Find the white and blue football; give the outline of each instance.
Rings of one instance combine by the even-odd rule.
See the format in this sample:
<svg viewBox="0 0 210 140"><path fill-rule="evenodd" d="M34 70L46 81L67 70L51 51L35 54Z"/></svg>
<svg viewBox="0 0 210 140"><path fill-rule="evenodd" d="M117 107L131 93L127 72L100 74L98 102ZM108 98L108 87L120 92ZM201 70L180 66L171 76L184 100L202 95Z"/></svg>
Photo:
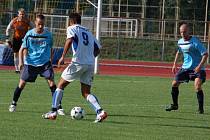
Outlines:
<svg viewBox="0 0 210 140"><path fill-rule="evenodd" d="M85 114L85 112L83 108L79 107L74 107L73 109L72 107L70 114L72 119L80 120L84 118Z"/></svg>

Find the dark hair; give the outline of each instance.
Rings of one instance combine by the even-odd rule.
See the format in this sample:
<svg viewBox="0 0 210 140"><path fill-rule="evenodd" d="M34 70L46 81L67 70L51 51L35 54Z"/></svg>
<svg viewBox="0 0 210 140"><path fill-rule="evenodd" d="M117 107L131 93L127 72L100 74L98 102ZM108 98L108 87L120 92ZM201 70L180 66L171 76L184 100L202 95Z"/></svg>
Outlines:
<svg viewBox="0 0 210 140"><path fill-rule="evenodd" d="M38 18L42 20L45 20L45 16L41 14L36 15L36 18Z"/></svg>
<svg viewBox="0 0 210 140"><path fill-rule="evenodd" d="M185 25L189 26L190 25L186 22L184 21L179 23L179 27L183 26L181 25Z"/></svg>
<svg viewBox="0 0 210 140"><path fill-rule="evenodd" d="M80 14L76 13L71 13L69 16L70 21L71 20L76 24L81 24L81 18Z"/></svg>

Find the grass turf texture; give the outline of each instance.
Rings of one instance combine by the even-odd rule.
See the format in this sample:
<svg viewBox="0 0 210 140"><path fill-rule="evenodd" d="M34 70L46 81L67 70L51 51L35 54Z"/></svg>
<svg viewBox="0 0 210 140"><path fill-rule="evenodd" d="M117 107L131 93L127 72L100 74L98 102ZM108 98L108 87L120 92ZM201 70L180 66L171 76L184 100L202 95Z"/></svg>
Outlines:
<svg viewBox="0 0 210 140"><path fill-rule="evenodd" d="M58 116L57 120L53 121L49 120L45 120L41 118L42 113L44 113L50 110L51 102L51 95L45 80L39 77L35 84L28 83L26 86L18 103L17 110L15 113L11 113L7 110L12 97L13 91L17 85L19 76L12 71L0 71L0 112L1 116L0 127L0 140L40 140L57 139L96 140L169 140L206 140L210 138L210 94L209 82L208 80L204 86L205 98L205 114L196 114L197 106L197 100L193 88L193 83L185 84L181 85L180 90L180 107L178 111L168 112L165 111L165 105L170 103L171 99L170 94L170 88L171 79L167 78L139 77L115 76L95 76L94 83L92 90L98 97L102 106L109 114L108 119L102 123L98 124L94 124L95 114L90 108L88 103L82 97L80 93L80 86L79 82L74 82L65 89L63 100L63 106L67 114L66 116ZM86 115L84 119L79 121L70 119L69 111L75 106L80 106L85 109ZM60 74L56 75L56 81L58 81Z"/></svg>

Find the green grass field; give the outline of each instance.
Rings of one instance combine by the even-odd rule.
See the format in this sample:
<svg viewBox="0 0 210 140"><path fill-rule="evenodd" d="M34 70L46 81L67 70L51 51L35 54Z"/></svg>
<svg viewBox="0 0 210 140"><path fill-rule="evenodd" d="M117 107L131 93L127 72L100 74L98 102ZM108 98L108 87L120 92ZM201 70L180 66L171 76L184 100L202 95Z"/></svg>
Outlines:
<svg viewBox="0 0 210 140"><path fill-rule="evenodd" d="M37 79L36 83L28 83L22 94L17 107L17 111L13 113L8 112L8 107L12 97L13 91L16 87L20 77L12 71L0 71L0 140L85 140L206 140L210 139L210 83L208 80L203 86L205 93L205 114L201 115L195 113L197 109L197 100L193 88L193 83L187 84L183 84L180 88L180 107L178 111L168 112L164 110L166 104L169 104L171 100L170 94L170 88L171 78L139 77L117 76L96 76L92 90L98 97L102 106L109 114L107 120L99 124L94 124L95 114L90 108L88 103L83 99L80 93L80 85L78 81L73 83L65 89L63 100L63 106L67 114L66 116L58 116L57 120L53 121L49 120L45 120L41 118L42 113L44 113L50 110L51 102L51 95L45 80L41 78ZM77 121L70 119L69 110L75 106L80 106L84 108L86 112L85 119ZM56 81L58 81L60 74L56 75Z"/></svg>

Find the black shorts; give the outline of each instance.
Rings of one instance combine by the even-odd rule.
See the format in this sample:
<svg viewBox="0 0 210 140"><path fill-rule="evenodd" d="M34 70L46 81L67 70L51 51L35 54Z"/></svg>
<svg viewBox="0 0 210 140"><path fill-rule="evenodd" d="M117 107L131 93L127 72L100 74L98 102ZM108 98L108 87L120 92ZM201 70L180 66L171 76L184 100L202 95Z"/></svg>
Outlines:
<svg viewBox="0 0 210 140"><path fill-rule="evenodd" d="M38 74L42 77L43 77L48 80L53 80L54 78L54 73L53 68L51 62L48 62L42 66L35 67L31 65L24 65L22 72L21 70L21 74L20 78L25 81L28 82L35 82L36 78L37 78Z"/></svg>
<svg viewBox="0 0 210 140"><path fill-rule="evenodd" d="M205 70L201 70L201 71L197 73L193 70L180 69L177 73L175 77L175 80L180 83L187 82L191 81L189 80L194 81L195 79L196 78L197 78L201 79L203 83L206 81L206 74Z"/></svg>
<svg viewBox="0 0 210 140"><path fill-rule="evenodd" d="M17 51L18 53L20 49L22 44L22 39L17 39L13 38L12 42L12 46L13 52L17 53Z"/></svg>

